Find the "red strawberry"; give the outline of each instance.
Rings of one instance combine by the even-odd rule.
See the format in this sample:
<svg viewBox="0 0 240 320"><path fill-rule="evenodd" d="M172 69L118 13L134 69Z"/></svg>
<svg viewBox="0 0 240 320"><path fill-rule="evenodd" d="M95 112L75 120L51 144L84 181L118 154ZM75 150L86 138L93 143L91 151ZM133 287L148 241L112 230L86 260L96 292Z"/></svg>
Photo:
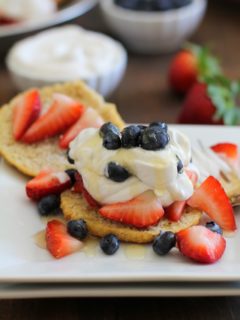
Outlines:
<svg viewBox="0 0 240 320"><path fill-rule="evenodd" d="M170 65L169 72L169 81L171 88L175 91L179 93L186 93L192 86L196 81L205 77L214 76L220 73L220 68L218 62L215 57L210 54L207 49L193 44L189 44L186 48L178 53L173 59Z"/></svg>
<svg viewBox="0 0 240 320"><path fill-rule="evenodd" d="M40 113L41 107L41 102L39 92L35 89L33 89L27 92L17 100L13 110L13 133L15 140L20 140L25 132L29 127L38 117Z"/></svg>
<svg viewBox="0 0 240 320"><path fill-rule="evenodd" d="M77 171L75 174L75 179L76 181L73 187L73 191L77 193L81 193L91 208L98 209L100 206L98 202L92 197L84 187L83 181L81 176Z"/></svg>
<svg viewBox="0 0 240 320"><path fill-rule="evenodd" d="M190 88L196 81L198 76L198 65L197 58L192 52L188 51L180 51L174 58L171 63L169 73L169 81L171 88L175 91L179 93L186 93Z"/></svg>
<svg viewBox="0 0 240 320"><path fill-rule="evenodd" d="M71 180L69 176L64 172L54 172L50 170L44 170L39 173L39 175L34 178L27 183L26 188L26 193L29 198L36 200L38 200L43 197L50 194L59 194L63 191L71 187Z"/></svg>
<svg viewBox="0 0 240 320"><path fill-rule="evenodd" d="M50 107L46 113L39 117L37 121L29 128L21 140L27 143L31 143L40 141L46 138L52 137L63 132L71 126L75 122L76 122L81 115L83 111L84 107L80 103L75 101L69 97L61 94L54 94L53 101Z"/></svg>
<svg viewBox="0 0 240 320"><path fill-rule="evenodd" d="M233 125L240 124L240 116L239 107L237 106L236 95L240 93L240 88L237 84L219 76L213 79L209 79L204 83L195 83L189 91L183 104L178 120L180 123L207 124L220 124Z"/></svg>
<svg viewBox="0 0 240 320"><path fill-rule="evenodd" d="M177 221L181 218L182 214L184 211L186 203L186 201L176 201L169 206L165 208L164 209L166 216L166 218L172 221Z"/></svg>
<svg viewBox="0 0 240 320"><path fill-rule="evenodd" d="M64 223L61 222L57 220L53 220L48 222L46 229L46 238L47 248L49 251L54 257L58 259L77 251L83 247L83 243L80 241L72 237L67 233L67 229Z"/></svg>
<svg viewBox="0 0 240 320"><path fill-rule="evenodd" d="M127 224L132 225L139 228L146 227L156 224L160 220L164 214L164 211L161 204L159 200L152 191L146 191L139 196L126 202L121 202L113 204L105 205L99 209L99 213L104 217L109 219Z"/></svg>
<svg viewBox="0 0 240 320"><path fill-rule="evenodd" d="M225 143L219 143L215 145L211 146L211 149L215 152L223 155L229 159L230 160L237 160L238 158L238 147L237 145L232 143L227 143L227 142Z"/></svg>
<svg viewBox="0 0 240 320"><path fill-rule="evenodd" d="M225 250L226 246L226 242L224 238L219 234L210 230L203 226L193 226L189 228L181 231L177 233L177 246L182 254L196 261L203 263L213 263L221 258Z"/></svg>
<svg viewBox="0 0 240 320"><path fill-rule="evenodd" d="M208 124L220 124L219 120L214 121L214 116L216 109L212 102L207 93L207 85L202 83L195 83L189 92L182 106L182 110L178 119L180 123L185 123Z"/></svg>
<svg viewBox="0 0 240 320"><path fill-rule="evenodd" d="M72 125L64 135L60 137L59 146L64 149L68 148L70 142L84 129L90 127L97 128L101 127L101 126L104 122L102 118L94 109L90 108L88 108L83 114L77 122Z"/></svg>
<svg viewBox="0 0 240 320"><path fill-rule="evenodd" d="M233 210L230 202L226 194L219 181L212 176L209 176L200 186L200 187L196 189L194 193L188 201L187 199L187 204L191 207L200 209L207 213L209 217L213 220L223 229L227 231L234 231L236 228L236 224Z"/></svg>

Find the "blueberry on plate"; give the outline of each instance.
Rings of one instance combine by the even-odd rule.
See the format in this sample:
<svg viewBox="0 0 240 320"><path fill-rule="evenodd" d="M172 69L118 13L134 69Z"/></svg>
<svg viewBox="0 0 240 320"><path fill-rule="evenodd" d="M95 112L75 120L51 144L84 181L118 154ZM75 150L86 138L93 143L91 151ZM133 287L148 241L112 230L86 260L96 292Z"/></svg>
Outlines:
<svg viewBox="0 0 240 320"><path fill-rule="evenodd" d="M106 174L108 178L116 182L122 182L129 178L130 174L129 173L125 168L118 164L114 162L110 162L109 164L108 162L107 170Z"/></svg>
<svg viewBox="0 0 240 320"><path fill-rule="evenodd" d="M40 215L45 216L50 215L48 214L56 213L59 208L60 204L60 199L59 195L51 194L53 195L48 195L40 199L40 200L37 205Z"/></svg>
<svg viewBox="0 0 240 320"><path fill-rule="evenodd" d="M154 240L152 246L155 253L159 255L166 255L176 244L176 236L173 232L167 231L165 232L161 232Z"/></svg>
<svg viewBox="0 0 240 320"><path fill-rule="evenodd" d="M207 228L213 232L215 232L221 235L223 234L223 232L221 228L218 224L213 221L209 222L206 223L206 228Z"/></svg>
<svg viewBox="0 0 240 320"><path fill-rule="evenodd" d="M71 180L71 184L74 185L76 181L76 174L79 172L75 169L69 169L65 170L65 171L70 178Z"/></svg>
<svg viewBox="0 0 240 320"><path fill-rule="evenodd" d="M69 148L66 153L68 162L71 164L74 164L75 162L70 156L69 154L70 150Z"/></svg>
<svg viewBox="0 0 240 320"><path fill-rule="evenodd" d="M141 136L141 146L143 149L150 150L156 150L165 148L167 144L168 144L170 139L168 134L165 131L161 130L160 130L156 127L148 127L148 128L144 130Z"/></svg>
<svg viewBox="0 0 240 320"><path fill-rule="evenodd" d="M67 230L70 235L80 240L81 240L85 239L88 234L88 230L86 222L82 219L78 219L80 220L70 220L67 224Z"/></svg>
<svg viewBox="0 0 240 320"><path fill-rule="evenodd" d="M130 148L139 146L139 136L141 133L141 129L139 126L135 125L131 125L127 127L122 131L122 147L125 148Z"/></svg>
<svg viewBox="0 0 240 320"><path fill-rule="evenodd" d="M117 126L116 126L110 122L106 122L108 123L104 123L101 127L99 131L100 136L103 137L110 132L116 134L116 135L120 135L120 132Z"/></svg>
<svg viewBox="0 0 240 320"><path fill-rule="evenodd" d="M163 122L153 122L149 124L149 127L156 127L160 129L161 130L163 130L167 132L168 128L167 124Z"/></svg>
<svg viewBox="0 0 240 320"><path fill-rule="evenodd" d="M121 148L121 141L120 136L114 133L110 132L103 137L103 145L106 149L111 150L115 150Z"/></svg>
<svg viewBox="0 0 240 320"><path fill-rule="evenodd" d="M100 246L103 252L108 255L112 255L119 249L120 243L118 238L113 234L109 234L100 239Z"/></svg>

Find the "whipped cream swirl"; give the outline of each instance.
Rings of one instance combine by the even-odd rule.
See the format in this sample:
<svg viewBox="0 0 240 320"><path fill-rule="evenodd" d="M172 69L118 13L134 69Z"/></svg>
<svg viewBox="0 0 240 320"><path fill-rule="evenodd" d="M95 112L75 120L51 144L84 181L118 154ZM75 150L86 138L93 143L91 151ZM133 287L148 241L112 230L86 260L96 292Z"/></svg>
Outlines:
<svg viewBox="0 0 240 320"><path fill-rule="evenodd" d="M178 174L177 167L178 158L181 160L185 168L189 167L191 156L191 148L189 139L182 133L176 130L169 129L168 133L170 137L170 141L164 149L153 151L145 150L139 147L127 149L122 148L115 150L108 150L103 147L101 138L98 129L89 128L84 130L71 142L69 155L75 162L75 166L82 176L85 187L92 196L99 202L103 204L107 204L126 201L131 199L148 190L152 190L160 199L163 206L167 206L178 200L184 200L190 197L193 192L193 187L192 183L185 172ZM114 162L124 167L132 175L123 182L114 182L106 176L106 168L109 162Z"/></svg>

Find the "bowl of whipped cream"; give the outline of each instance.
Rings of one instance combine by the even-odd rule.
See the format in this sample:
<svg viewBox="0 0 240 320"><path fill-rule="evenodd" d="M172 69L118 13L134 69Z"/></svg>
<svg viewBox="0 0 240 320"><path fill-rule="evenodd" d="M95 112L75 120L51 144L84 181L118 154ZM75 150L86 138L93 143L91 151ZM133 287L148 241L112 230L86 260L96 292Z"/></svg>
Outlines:
<svg viewBox="0 0 240 320"><path fill-rule="evenodd" d="M29 37L16 43L10 50L6 58L6 64L9 71L16 86L19 90L23 90L33 87L39 87L58 83L78 80L82 80L94 89L104 96L110 95L118 85L124 74L127 63L127 54L125 49L120 43L101 33L86 30L77 25L66 25L66 26L55 28L41 32L34 36Z"/></svg>

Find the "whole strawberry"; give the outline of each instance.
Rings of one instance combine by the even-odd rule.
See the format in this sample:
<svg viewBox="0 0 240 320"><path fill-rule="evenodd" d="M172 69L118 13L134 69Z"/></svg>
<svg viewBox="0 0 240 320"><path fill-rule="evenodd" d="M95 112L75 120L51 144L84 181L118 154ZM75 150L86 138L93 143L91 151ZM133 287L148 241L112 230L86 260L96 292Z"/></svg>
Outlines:
<svg viewBox="0 0 240 320"><path fill-rule="evenodd" d="M238 82L231 81L220 76L214 78L208 79L201 83L199 82L195 83L188 93L183 104L178 120L180 123L197 124L217 124L236 125L240 123L240 110L237 104L238 95L240 94L240 83Z"/></svg>
<svg viewBox="0 0 240 320"><path fill-rule="evenodd" d="M209 76L213 77L221 72L219 64L216 58L210 54L207 49L193 44L189 44L174 57L170 65L168 77L170 86L175 92L183 94L187 93L192 86L195 82Z"/></svg>

